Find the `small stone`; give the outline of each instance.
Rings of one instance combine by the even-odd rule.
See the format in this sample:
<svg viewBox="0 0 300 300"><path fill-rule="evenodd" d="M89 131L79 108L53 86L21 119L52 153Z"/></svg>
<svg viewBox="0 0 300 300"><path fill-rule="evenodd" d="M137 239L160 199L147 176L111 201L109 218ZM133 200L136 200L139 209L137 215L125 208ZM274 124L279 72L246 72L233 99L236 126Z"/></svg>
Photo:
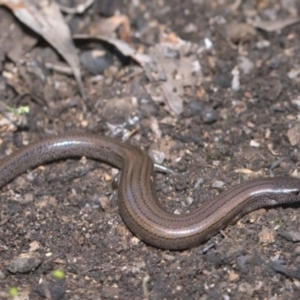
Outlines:
<svg viewBox="0 0 300 300"><path fill-rule="evenodd" d="M283 232L278 232L278 235L285 239L289 241L295 242L299 242L300 240L300 232L292 231L281 231Z"/></svg>
<svg viewBox="0 0 300 300"><path fill-rule="evenodd" d="M188 206L192 204L194 201L195 200L191 197L187 197L186 200L186 202Z"/></svg>
<svg viewBox="0 0 300 300"><path fill-rule="evenodd" d="M240 255L237 259L237 265L242 269L246 269L247 265L247 263L250 259L251 258L250 255Z"/></svg>
<svg viewBox="0 0 300 300"><path fill-rule="evenodd" d="M177 183L176 183L175 187L176 191L180 192L186 190L188 185L186 181L183 180L181 181Z"/></svg>
<svg viewBox="0 0 300 300"><path fill-rule="evenodd" d="M261 40L256 43L256 47L259 49L267 48L269 47L271 43L269 41L265 40Z"/></svg>
<svg viewBox="0 0 300 300"><path fill-rule="evenodd" d="M213 188L218 189L222 189L224 185L224 182L222 181L217 181L219 180L215 181L212 185Z"/></svg>
<svg viewBox="0 0 300 300"><path fill-rule="evenodd" d="M113 58L112 54L103 49L94 49L96 50L91 50L81 53L80 58L81 62L88 71L94 75L101 74L113 63Z"/></svg>
<svg viewBox="0 0 300 300"><path fill-rule="evenodd" d="M245 74L249 74L253 71L254 67L254 63L248 58L244 56L240 56L239 58L238 56L238 66L241 71Z"/></svg>
<svg viewBox="0 0 300 300"><path fill-rule="evenodd" d="M300 69L298 67L297 69L293 69L289 71L287 75L290 79L294 79L297 78L300 73Z"/></svg>
<svg viewBox="0 0 300 300"><path fill-rule="evenodd" d="M12 260L7 267L7 270L13 274L18 273L25 273L30 272L37 268L41 263L42 261L38 254L31 252L27 252L29 253L24 253L22 254L18 257Z"/></svg>
<svg viewBox="0 0 300 300"><path fill-rule="evenodd" d="M238 287L238 291L244 294L246 294L245 297L246 299L246 296L250 296L251 297L253 295L254 291L254 287L248 283L245 282L241 284Z"/></svg>
<svg viewBox="0 0 300 300"><path fill-rule="evenodd" d="M146 263L144 261L140 261L140 262L135 263L135 266L132 266L131 271L133 274L140 273L142 268L143 270L146 266Z"/></svg>
<svg viewBox="0 0 300 300"><path fill-rule="evenodd" d="M204 105L200 100L196 99L192 100L187 103L187 106L195 112L199 112L203 110L204 109Z"/></svg>
<svg viewBox="0 0 300 300"><path fill-rule="evenodd" d="M202 113L201 115L204 123L208 124L212 123L216 121L218 116L216 111L210 107L206 107Z"/></svg>
<svg viewBox="0 0 300 300"><path fill-rule="evenodd" d="M296 125L290 129L289 130L288 129L287 136L291 145L294 146L299 143L300 137L300 124L298 124Z"/></svg>
<svg viewBox="0 0 300 300"><path fill-rule="evenodd" d="M230 271L229 276L229 281L234 282L232 281L237 281L235 280L239 279L239 274L235 273L234 271Z"/></svg>
<svg viewBox="0 0 300 300"><path fill-rule="evenodd" d="M42 279L39 283L35 288L35 293L37 293L40 297L49 299L49 295L51 300L55 300L62 299L66 292L66 284L65 280L59 279Z"/></svg>
<svg viewBox="0 0 300 300"><path fill-rule="evenodd" d="M300 245L297 245L294 249L293 253L294 252L297 256L298 255L300 254ZM1 276L0 278L1 280Z"/></svg>
<svg viewBox="0 0 300 300"><path fill-rule="evenodd" d="M250 146L252 147L259 148L260 146L260 145L257 141L253 140L250 141Z"/></svg>
<svg viewBox="0 0 300 300"><path fill-rule="evenodd" d="M173 255L167 254L163 254L163 258L169 261L173 261L175 258Z"/></svg>
<svg viewBox="0 0 300 300"><path fill-rule="evenodd" d="M140 243L140 239L136 238L138 237L133 237L131 240L132 245L136 246L137 245Z"/></svg>
<svg viewBox="0 0 300 300"><path fill-rule="evenodd" d="M152 158L156 164L162 164L166 157L165 153L161 151L153 149L150 149L149 152L149 154Z"/></svg>
<svg viewBox="0 0 300 300"><path fill-rule="evenodd" d="M194 187L194 189L198 189L204 182L204 179L203 178L199 178L195 184Z"/></svg>
<svg viewBox="0 0 300 300"><path fill-rule="evenodd" d="M103 211L106 211L110 209L111 207L111 202L110 202L108 197L104 196L102 196L99 198L99 202L101 207Z"/></svg>
<svg viewBox="0 0 300 300"><path fill-rule="evenodd" d="M118 287L116 284L113 286L103 286L101 294L101 297L104 299L117 299L119 298L119 294L120 292Z"/></svg>

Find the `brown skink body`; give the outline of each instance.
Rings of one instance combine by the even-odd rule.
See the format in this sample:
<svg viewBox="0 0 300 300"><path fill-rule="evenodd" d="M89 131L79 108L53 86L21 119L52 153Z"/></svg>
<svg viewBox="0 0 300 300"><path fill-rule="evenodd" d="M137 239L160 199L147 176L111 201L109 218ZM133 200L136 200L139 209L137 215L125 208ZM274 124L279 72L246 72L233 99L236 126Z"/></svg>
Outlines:
<svg viewBox="0 0 300 300"><path fill-rule="evenodd" d="M181 215L175 215L164 210L157 199L155 188L153 162L147 153L140 149L107 137L92 135L71 134L63 136L52 137L33 143L4 158L0 163L0 188L27 170L50 161L71 157L79 157L84 156L105 162L122 170L118 191L118 201L120 214L131 231L147 243L160 248L177 250L189 248L198 245L211 237L228 224L236 220L246 213L259 208L300 201L300 179L289 177L264 178L245 182L222 193L199 208L189 213Z"/></svg>

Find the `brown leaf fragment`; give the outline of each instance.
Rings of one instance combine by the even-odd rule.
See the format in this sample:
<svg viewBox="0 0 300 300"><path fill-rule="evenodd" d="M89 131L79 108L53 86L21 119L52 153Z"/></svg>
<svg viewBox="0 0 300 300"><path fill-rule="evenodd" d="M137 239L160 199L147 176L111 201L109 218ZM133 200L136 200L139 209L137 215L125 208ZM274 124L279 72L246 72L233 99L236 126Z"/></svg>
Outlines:
<svg viewBox="0 0 300 300"><path fill-rule="evenodd" d="M166 109L173 112L178 115L183 111L183 104L184 88L198 86L201 82L203 77L200 64L196 55L185 55L188 53L197 53L197 45L188 42L181 39L174 34L170 34L160 43L154 46L149 49L149 55L137 52L132 46L122 40L100 35L75 34L72 38L81 39L100 39L115 46L124 56L130 57L142 66L149 81L155 81L160 83L160 92L164 97L158 96L150 94L154 101L162 102L166 102ZM97 31L93 32L97 34Z"/></svg>
<svg viewBox="0 0 300 300"><path fill-rule="evenodd" d="M298 17L292 17L285 19L281 20L267 21L251 21L251 25L254 27L268 32L277 31L289 26L293 25L299 22L300 20L300 18Z"/></svg>
<svg viewBox="0 0 300 300"><path fill-rule="evenodd" d="M299 143L300 137L300 124L298 124L296 125L287 131L287 136L291 145L294 146Z"/></svg>
<svg viewBox="0 0 300 300"><path fill-rule="evenodd" d="M168 80L167 81L162 83L162 88L166 101L169 106L171 110L171 111L175 112L175 114L179 115L183 110L183 101L181 97L179 96L178 96L177 92L174 87L175 87L174 81L170 75L167 76Z"/></svg>
<svg viewBox="0 0 300 300"><path fill-rule="evenodd" d="M229 274L229 280L230 282L237 281L239 278L239 274L233 271L230 271Z"/></svg>
<svg viewBox="0 0 300 300"><path fill-rule="evenodd" d="M262 244L269 244L274 242L275 240L275 231L270 229L265 226L262 226L262 228L258 235L259 239L259 242Z"/></svg>
<svg viewBox="0 0 300 300"><path fill-rule="evenodd" d="M98 36L109 37L119 28L120 28L119 32L120 38L123 42L124 41L128 43L131 43L130 32L131 31L130 26L130 22L127 16L125 15L120 15L118 16L113 16L109 18L103 18L99 21L92 23L88 30L89 34L94 36Z"/></svg>
<svg viewBox="0 0 300 300"><path fill-rule="evenodd" d="M165 40L149 49L149 55L154 61L145 65L144 68L149 81L159 81L162 90L168 109L178 115L183 111L183 99L185 87L191 87L198 86L201 82L203 76L201 70L200 64L196 55L185 55L189 53L197 52L195 44L190 43L183 40L173 34L169 34L165 39Z"/></svg>

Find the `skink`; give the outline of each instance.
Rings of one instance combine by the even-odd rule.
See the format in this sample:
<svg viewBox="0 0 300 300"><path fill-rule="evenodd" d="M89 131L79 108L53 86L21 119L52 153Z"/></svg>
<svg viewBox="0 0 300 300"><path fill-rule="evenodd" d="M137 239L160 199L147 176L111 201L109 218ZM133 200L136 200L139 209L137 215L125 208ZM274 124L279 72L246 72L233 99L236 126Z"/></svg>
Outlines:
<svg viewBox="0 0 300 300"><path fill-rule="evenodd" d="M45 163L64 158L85 156L93 159L103 161L122 170L118 190L118 203L120 213L125 223L134 234L147 243L160 248L174 250L186 249L198 245L207 240L219 231L245 214L255 209L300 201L300 179L291 177L285 177L265 178L247 181L220 194L197 209L187 214L177 215L167 212L160 204L156 195L153 162L149 155L141 149L108 137L84 134L70 134L61 136L50 137L27 146L4 158L0 163L0 188L16 177L29 169Z"/></svg>

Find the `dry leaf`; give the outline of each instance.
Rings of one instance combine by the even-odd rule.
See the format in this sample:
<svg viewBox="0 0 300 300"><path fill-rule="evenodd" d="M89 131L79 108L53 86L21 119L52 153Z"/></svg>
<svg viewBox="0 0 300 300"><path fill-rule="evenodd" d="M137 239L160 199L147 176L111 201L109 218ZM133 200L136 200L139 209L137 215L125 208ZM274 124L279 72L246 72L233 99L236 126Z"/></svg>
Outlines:
<svg viewBox="0 0 300 300"><path fill-rule="evenodd" d="M142 66L144 66L147 64L152 62L152 58L148 55L140 53L137 53L136 50L127 43L121 40L104 36L93 36L86 34L76 34L72 36L75 39L94 39L92 40L98 39L102 41L104 41L114 46L125 56L131 57L132 59Z"/></svg>
<svg viewBox="0 0 300 300"><path fill-rule="evenodd" d="M251 21L251 25L256 28L267 31L268 32L277 31L282 29L288 26L294 25L300 21L300 18L298 17L291 17L283 20L267 21Z"/></svg>
<svg viewBox="0 0 300 300"><path fill-rule="evenodd" d="M86 34L77 34L72 37L75 39L98 39L113 45L125 56L130 57L143 67L147 77L151 81L156 81L160 84L161 92L163 93L164 97L154 95L150 93L153 100L163 101L167 104L166 108L177 115L181 113L183 109L183 101L182 97L184 93L184 87L189 86L193 87L199 84L202 79L202 74L200 65L196 55L184 55L187 53L194 53L198 51L191 51L191 48L196 47L196 45L182 40L173 34L168 35L164 41L148 50L150 55L139 53L131 46L127 43L121 40L101 35L94 36Z"/></svg>
<svg viewBox="0 0 300 300"><path fill-rule="evenodd" d="M300 139L300 124L296 124L296 125L287 131L287 135L290 143L293 147L294 146L298 144Z"/></svg>
<svg viewBox="0 0 300 300"><path fill-rule="evenodd" d="M75 47L72 40L69 28L65 23L64 19L56 2L45 0L41 1L33 0L0 0L0 4L4 5L11 9L16 17L34 31L40 35L54 47L58 51L71 67L81 93L84 98L87 98L83 85L81 77L79 58L78 58Z"/></svg>
<svg viewBox="0 0 300 300"><path fill-rule="evenodd" d="M94 23L89 27L88 32L90 35L95 36L110 37L114 31L115 32L120 26L120 32L119 32L121 40L126 42L129 43L131 42L130 33L130 22L127 16L123 15L118 15L120 16L113 16L109 18L102 18L101 20Z"/></svg>
<svg viewBox="0 0 300 300"><path fill-rule="evenodd" d="M270 229L265 226L262 226L262 228L258 235L259 241L262 244L267 244L274 243L275 239L275 231Z"/></svg>
<svg viewBox="0 0 300 300"><path fill-rule="evenodd" d="M186 55L186 53L194 53L197 51L190 51L195 45L177 38L177 39L172 35L167 37L168 42L163 41L149 49L149 54L152 59L153 63L147 63L144 67L149 81L158 81L165 97L165 101L169 110L178 115L183 111L183 102L184 88L188 86L193 87L199 85L202 79L202 74L200 65L196 55Z"/></svg>

